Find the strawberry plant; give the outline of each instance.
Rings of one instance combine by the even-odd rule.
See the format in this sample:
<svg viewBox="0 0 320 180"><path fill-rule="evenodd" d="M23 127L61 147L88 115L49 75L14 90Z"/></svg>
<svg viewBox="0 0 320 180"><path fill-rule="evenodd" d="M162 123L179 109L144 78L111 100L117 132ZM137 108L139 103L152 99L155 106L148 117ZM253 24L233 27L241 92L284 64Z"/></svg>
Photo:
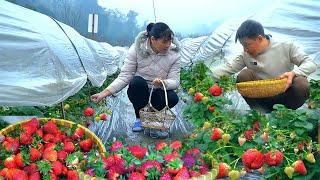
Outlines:
<svg viewBox="0 0 320 180"><path fill-rule="evenodd" d="M110 110L108 109L103 101L98 104L91 102L90 97L93 94L101 91L107 87L117 76L119 72L118 72L107 78L101 88L96 87L92 87L89 82L78 92L75 95L71 96L64 101L64 107L61 107L61 103L50 107L48 106L37 106L31 107L33 106L11 107L0 107L0 116L28 116L47 117L62 118L62 110L65 110L66 119L72 120L78 123L83 125L87 125L86 123L89 119L94 121L94 118L89 118L84 116L83 112L86 108L91 107L96 111L96 115L100 118L100 114L106 114L111 114ZM103 115L101 115L102 119L107 118Z"/></svg>
<svg viewBox="0 0 320 180"><path fill-rule="evenodd" d="M319 80L315 80L311 79L310 82L310 97L308 103L308 107L311 109L319 108L320 106L320 82Z"/></svg>

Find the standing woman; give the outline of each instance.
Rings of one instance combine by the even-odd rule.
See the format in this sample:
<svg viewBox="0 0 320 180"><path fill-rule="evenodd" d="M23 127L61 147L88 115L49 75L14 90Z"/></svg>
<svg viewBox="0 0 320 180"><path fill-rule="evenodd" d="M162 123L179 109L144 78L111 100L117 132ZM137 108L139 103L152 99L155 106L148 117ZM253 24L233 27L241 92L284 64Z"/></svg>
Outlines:
<svg viewBox="0 0 320 180"><path fill-rule="evenodd" d="M135 110L136 120L132 128L132 131L137 132L143 131L139 114L140 109L147 105L150 92L152 85L156 87L153 91L151 99L152 106L158 110L165 108L165 97L161 82L162 80L167 88L168 104L170 108L174 107L178 102L179 98L174 90L178 88L180 81L180 59L178 41L174 38L174 34L167 24L160 22L157 23L150 23L147 27L146 31L141 32L136 38L134 43L129 50L123 66L119 75L106 89L101 92L91 96L91 101L98 102L104 98L120 91L129 84L127 92L129 98ZM168 132L162 131L151 131L153 132L151 136L157 138L165 138L169 136Z"/></svg>

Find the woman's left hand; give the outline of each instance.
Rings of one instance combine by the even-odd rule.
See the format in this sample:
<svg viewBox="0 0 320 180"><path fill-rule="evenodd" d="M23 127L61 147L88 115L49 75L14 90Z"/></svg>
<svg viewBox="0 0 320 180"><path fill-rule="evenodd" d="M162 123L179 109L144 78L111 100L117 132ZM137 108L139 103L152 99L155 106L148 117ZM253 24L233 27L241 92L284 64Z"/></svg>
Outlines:
<svg viewBox="0 0 320 180"><path fill-rule="evenodd" d="M292 71L290 72L286 72L281 75L280 78L287 78L287 83L285 88L285 92L292 84L293 78L295 77L295 73Z"/></svg>
<svg viewBox="0 0 320 180"><path fill-rule="evenodd" d="M156 86L162 86L161 80L162 81L160 78L157 78L153 80L153 84Z"/></svg>

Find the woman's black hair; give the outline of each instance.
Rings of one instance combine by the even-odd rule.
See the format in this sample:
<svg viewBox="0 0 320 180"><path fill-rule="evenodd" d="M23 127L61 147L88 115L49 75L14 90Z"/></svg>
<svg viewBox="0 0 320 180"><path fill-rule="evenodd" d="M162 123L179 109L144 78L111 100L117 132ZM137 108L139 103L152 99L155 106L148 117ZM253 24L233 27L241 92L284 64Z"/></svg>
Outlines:
<svg viewBox="0 0 320 180"><path fill-rule="evenodd" d="M252 20L247 20L243 22L238 29L236 35L235 42L237 42L237 40L241 40L240 41L244 38L251 38L251 39L255 38L260 35L263 35L261 36L265 37L264 30L263 26L259 22Z"/></svg>
<svg viewBox="0 0 320 180"><path fill-rule="evenodd" d="M174 35L174 34L167 24L160 22L156 23L150 23L147 27L147 35L150 39L150 37L154 37L156 39L172 40Z"/></svg>

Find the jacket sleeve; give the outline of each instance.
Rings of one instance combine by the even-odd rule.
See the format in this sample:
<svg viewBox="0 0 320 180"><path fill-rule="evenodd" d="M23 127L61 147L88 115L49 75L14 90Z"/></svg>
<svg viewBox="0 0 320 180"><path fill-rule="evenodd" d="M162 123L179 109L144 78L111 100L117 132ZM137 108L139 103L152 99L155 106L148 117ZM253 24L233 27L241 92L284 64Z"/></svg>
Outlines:
<svg viewBox="0 0 320 180"><path fill-rule="evenodd" d="M124 63L121 69L121 71L117 78L107 87L107 90L109 90L111 94L114 94L120 91L126 86L127 86L132 78L136 72L137 68L137 56L134 45L132 45L128 51L128 53L124 61Z"/></svg>
<svg viewBox="0 0 320 180"><path fill-rule="evenodd" d="M166 85L167 90L172 90L177 89L180 83L180 58L181 58L179 53L178 52L177 56L173 57L176 59L172 65L167 77L168 78L164 80L164 84Z"/></svg>
<svg viewBox="0 0 320 180"><path fill-rule="evenodd" d="M298 75L307 76L316 71L317 65L304 51L293 43L291 42L289 45L289 55L291 62L298 66L298 67L293 70L297 76Z"/></svg>
<svg viewBox="0 0 320 180"><path fill-rule="evenodd" d="M238 55L234 60L230 61L229 61L225 64L223 64L213 68L211 68L212 74L212 78L215 79L220 79L222 76L231 75L238 72L244 68L246 66L244 62L244 58L243 55Z"/></svg>

